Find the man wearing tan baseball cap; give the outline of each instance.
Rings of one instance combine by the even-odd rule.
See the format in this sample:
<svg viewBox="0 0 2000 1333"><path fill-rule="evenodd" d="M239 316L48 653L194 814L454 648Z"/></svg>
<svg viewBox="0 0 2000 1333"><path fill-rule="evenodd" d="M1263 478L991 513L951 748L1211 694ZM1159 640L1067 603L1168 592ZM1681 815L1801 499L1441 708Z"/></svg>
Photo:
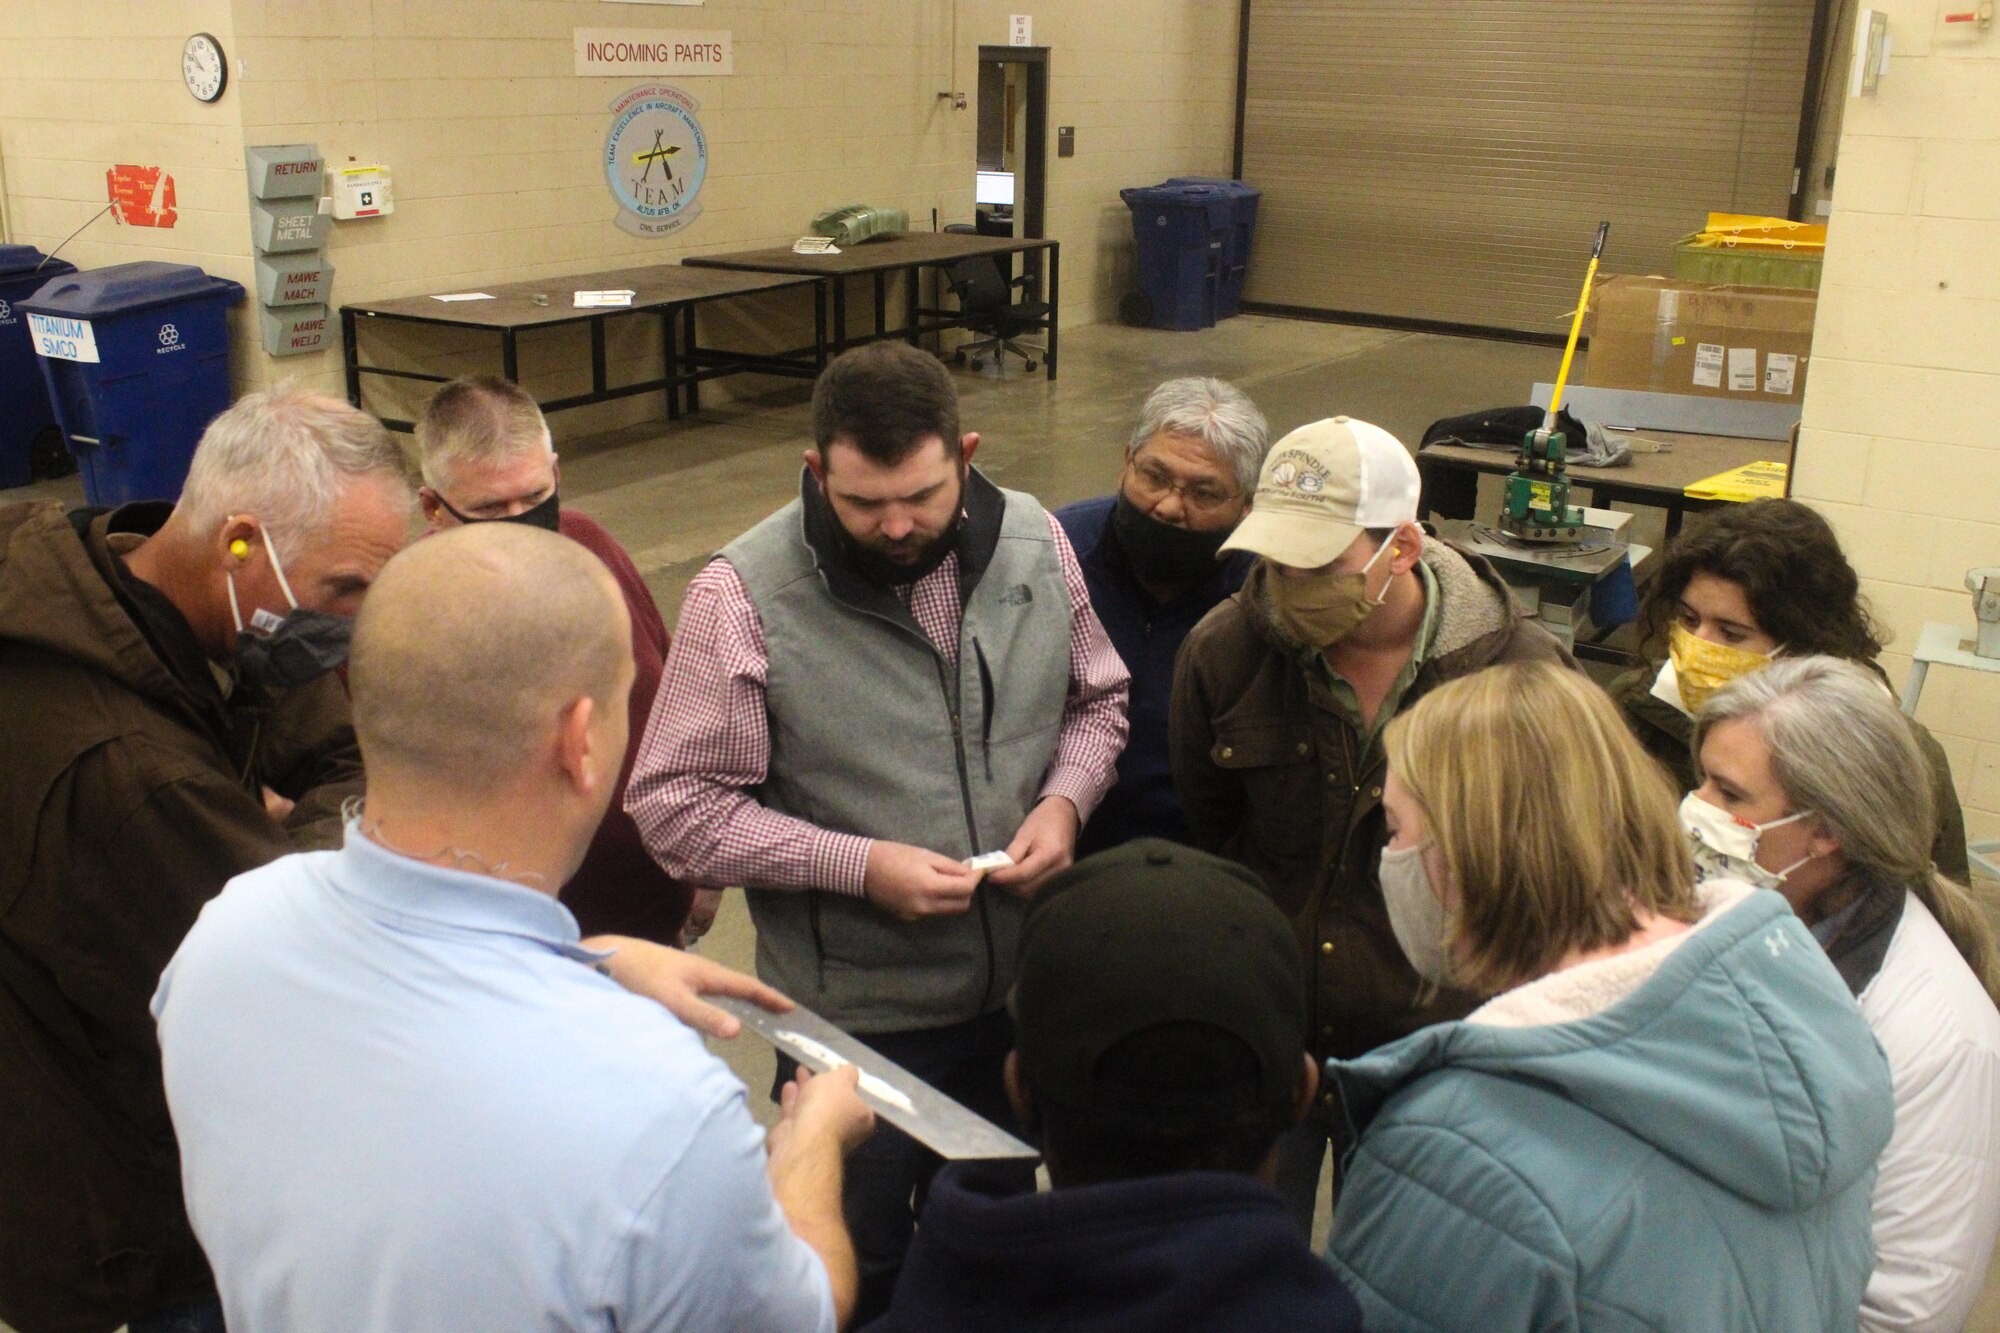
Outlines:
<svg viewBox="0 0 2000 1333"><path fill-rule="evenodd" d="M1387 835L1380 794L1386 767L1379 736L1387 721L1438 685L1504 661L1571 660L1556 639L1524 616L1488 563L1427 536L1416 521L1420 482L1413 458L1396 436L1371 423L1335 416L1303 426L1271 446L1248 514L1223 547L1261 557L1238 593L1214 609L1190 634L1178 660L1170 722L1173 773L1196 845L1247 865L1265 881L1305 949L1310 1041L1316 1058L1351 1058L1430 1023L1464 1014L1470 998L1454 991L1426 993L1393 937L1377 881L1377 863ZM1312 1116L1281 1143L1278 1188L1308 1233L1327 1147L1346 1147L1341 1111L1324 1093Z"/></svg>

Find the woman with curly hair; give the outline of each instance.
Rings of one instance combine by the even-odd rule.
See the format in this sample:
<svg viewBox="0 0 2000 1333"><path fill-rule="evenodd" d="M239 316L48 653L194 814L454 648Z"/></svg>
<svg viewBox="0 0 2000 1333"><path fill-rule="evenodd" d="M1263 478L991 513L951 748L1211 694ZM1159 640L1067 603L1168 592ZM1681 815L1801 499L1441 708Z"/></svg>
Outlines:
<svg viewBox="0 0 2000 1333"><path fill-rule="evenodd" d="M1645 749L1668 768L1684 793L1698 786L1693 745L1694 714L1717 688L1782 656L1830 655L1864 666L1888 689L1887 678L1875 661L1885 642L1860 593L1858 578L1825 518L1801 502L1770 499L1725 507L1683 533L1667 548L1645 591L1638 625L1650 662L1613 682L1609 690ZM1946 754L1927 730L1913 721L1909 724L1925 760L1937 822L1931 856L1939 871L1962 884L1970 883L1964 821Z"/></svg>

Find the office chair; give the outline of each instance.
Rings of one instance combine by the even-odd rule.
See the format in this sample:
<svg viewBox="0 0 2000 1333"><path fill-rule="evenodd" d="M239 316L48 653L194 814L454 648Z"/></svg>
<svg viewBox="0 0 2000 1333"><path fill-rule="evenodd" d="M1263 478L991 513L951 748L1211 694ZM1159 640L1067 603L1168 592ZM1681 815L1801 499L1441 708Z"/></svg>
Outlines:
<svg viewBox="0 0 2000 1333"><path fill-rule="evenodd" d="M1020 336L1042 327L1050 309L1046 302L1013 299L1016 288L1027 289L1036 281L1031 275L1008 276L1009 256L971 256L946 266L947 288L958 300L965 327L986 336L959 346L952 355L955 363L981 370L984 357L990 352L998 369L1009 352L1024 359L1026 371L1037 369L1036 357L1043 355L1042 348L1015 342ZM965 224L952 224L945 229L950 232L975 233L975 227Z"/></svg>

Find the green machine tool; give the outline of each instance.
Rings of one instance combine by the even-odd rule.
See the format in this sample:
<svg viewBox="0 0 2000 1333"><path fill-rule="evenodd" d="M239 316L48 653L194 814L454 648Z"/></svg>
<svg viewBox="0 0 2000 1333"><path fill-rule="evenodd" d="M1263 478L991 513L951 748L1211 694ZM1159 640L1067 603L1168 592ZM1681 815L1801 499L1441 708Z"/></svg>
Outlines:
<svg viewBox="0 0 2000 1333"><path fill-rule="evenodd" d="M1558 415L1596 271L1609 228L1608 219L1597 230L1583 286L1543 426L1524 436L1515 469L1506 479L1499 529L1519 541L1543 544L1574 544L1584 539L1584 509L1569 504L1570 485L1566 463L1568 442L1565 433L1557 429Z"/></svg>

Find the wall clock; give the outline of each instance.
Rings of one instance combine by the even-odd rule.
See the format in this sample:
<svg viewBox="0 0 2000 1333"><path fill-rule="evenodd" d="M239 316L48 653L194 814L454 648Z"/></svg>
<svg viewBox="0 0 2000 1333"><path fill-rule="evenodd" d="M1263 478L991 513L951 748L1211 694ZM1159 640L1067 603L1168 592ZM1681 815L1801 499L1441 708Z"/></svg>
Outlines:
<svg viewBox="0 0 2000 1333"><path fill-rule="evenodd" d="M208 33L197 33L186 40L182 56L182 69L184 81L191 94L203 103L213 103L221 97L227 85L228 69L226 57L218 40Z"/></svg>

